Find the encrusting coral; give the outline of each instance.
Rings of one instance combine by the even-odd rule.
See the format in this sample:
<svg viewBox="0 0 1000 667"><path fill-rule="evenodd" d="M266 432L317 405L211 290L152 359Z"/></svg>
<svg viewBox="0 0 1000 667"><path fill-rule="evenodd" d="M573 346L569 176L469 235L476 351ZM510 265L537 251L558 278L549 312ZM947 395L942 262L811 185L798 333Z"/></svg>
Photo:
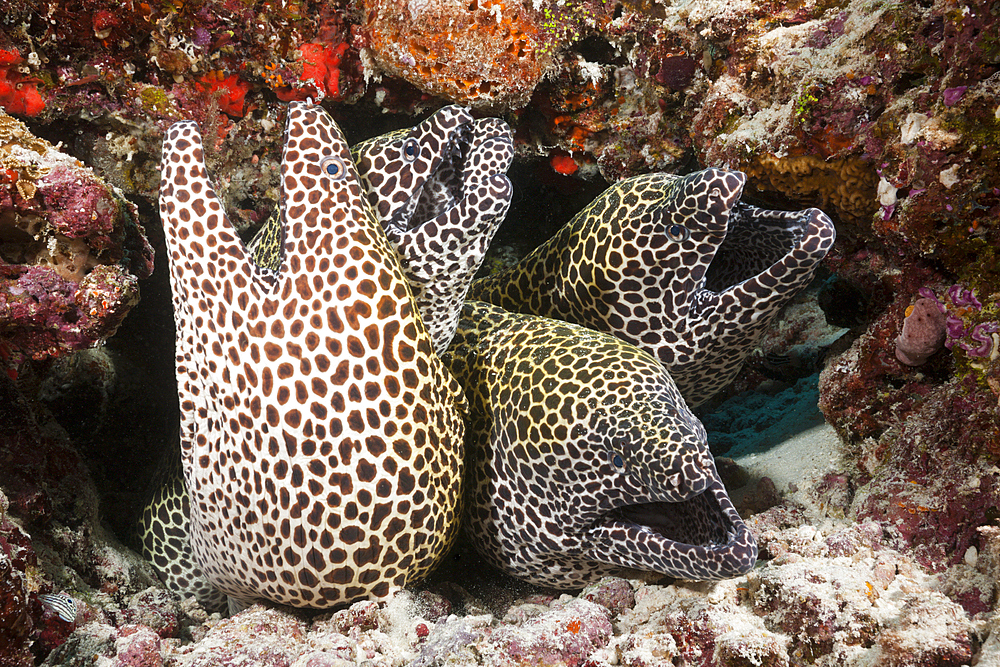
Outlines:
<svg viewBox="0 0 1000 667"><path fill-rule="evenodd" d="M21 73L19 69L23 62L19 52L0 49L0 108L6 109L9 113L28 116L34 116L41 112L45 105L37 89L39 80Z"/></svg>
<svg viewBox="0 0 1000 667"><path fill-rule="evenodd" d="M395 0L367 0L364 4L365 21L364 28L370 50L375 60L384 71L412 82L431 93L474 107L496 109L519 108L526 104L536 84L546 72L550 59L544 51L532 10L518 3L499 0L425 0L410 2Z"/></svg>
<svg viewBox="0 0 1000 667"><path fill-rule="evenodd" d="M76 160L31 134L23 124L0 111L0 163L8 176L7 183L0 185L0 332L0 336L22 352L36 359L93 346L112 335L138 297L138 281L152 272L152 251L140 226L136 207Z"/></svg>

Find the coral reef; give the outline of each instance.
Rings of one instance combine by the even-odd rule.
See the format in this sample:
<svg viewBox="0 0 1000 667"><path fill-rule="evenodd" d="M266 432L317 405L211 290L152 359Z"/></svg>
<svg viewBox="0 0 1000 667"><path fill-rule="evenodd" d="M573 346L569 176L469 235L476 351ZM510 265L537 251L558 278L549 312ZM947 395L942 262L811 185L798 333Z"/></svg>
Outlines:
<svg viewBox="0 0 1000 667"><path fill-rule="evenodd" d="M138 296L138 280L152 273L153 254L139 222L137 208L78 161L31 134L23 124L0 112L0 158L8 181L0 189L0 336L11 346L37 360L96 345L113 334Z"/></svg>
<svg viewBox="0 0 1000 667"><path fill-rule="evenodd" d="M31 129L0 114L0 470L0 663L117 661L120 665L255 660L307 665L489 664L660 665L833 664L954 665L1000 661L997 606L1000 427L1000 153L1000 14L988 0L803 2L598 0L346 2L336 0L151 2L12 0L0 27L0 106ZM276 204L283 105L310 97L324 102L354 141L401 126L450 99L504 115L516 133L525 202L515 202L505 235L532 240L576 211L578 198L610 181L648 171L688 172L701 165L740 169L749 175L748 195L773 208L819 206L836 219L839 241L825 263L834 276L819 297L830 322L851 329L839 340L801 346L806 328L775 331L721 401L751 389L775 395L821 367L818 404L845 444L838 471L798 487L816 497L799 508L762 480L744 505L768 561L748 578L708 586L606 581L577 599L525 598L505 610L455 595L421 593L377 609L355 605L338 617L309 619L257 608L223 623L188 603L165 602L148 572L98 524L96 504L117 528L126 525L139 481L119 479L150 468L171 422L172 378L150 368L172 358L166 284L143 282L143 303L122 323L153 260L139 217L157 247L160 227L154 219L162 133L175 119L195 119L205 131L207 164L238 230L252 232ZM901 363L896 351L919 336L906 312L931 312L933 300L945 319L944 347L917 367ZM76 624L65 623L38 601L46 593L67 593L79 602ZM129 348L131 366L115 356L53 358L109 339L110 347ZM241 628L259 628L261 645L244 636L223 656L219 641ZM730 403L715 434L737 426ZM747 420L745 433L767 432L768 422ZM475 567L457 581L487 577ZM547 645L527 639L544 628Z"/></svg>

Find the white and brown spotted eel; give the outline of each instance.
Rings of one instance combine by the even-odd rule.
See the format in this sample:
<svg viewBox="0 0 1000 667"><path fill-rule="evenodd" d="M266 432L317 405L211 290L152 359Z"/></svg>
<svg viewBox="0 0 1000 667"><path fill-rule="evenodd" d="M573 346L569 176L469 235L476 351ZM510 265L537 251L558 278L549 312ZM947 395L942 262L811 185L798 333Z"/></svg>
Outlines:
<svg viewBox="0 0 1000 667"><path fill-rule="evenodd" d="M228 220L206 172L200 136L194 122L176 123L164 140L160 208L168 249L177 339L176 370L181 411L181 454L185 484L190 495L191 546L195 557L211 584L238 601L266 600L291 606L330 607L363 597L380 597L428 572L445 553L457 531L463 455L462 391L437 357L396 256L372 211L342 133L325 111L307 103L290 104L281 171L281 261L275 272L258 267Z"/></svg>

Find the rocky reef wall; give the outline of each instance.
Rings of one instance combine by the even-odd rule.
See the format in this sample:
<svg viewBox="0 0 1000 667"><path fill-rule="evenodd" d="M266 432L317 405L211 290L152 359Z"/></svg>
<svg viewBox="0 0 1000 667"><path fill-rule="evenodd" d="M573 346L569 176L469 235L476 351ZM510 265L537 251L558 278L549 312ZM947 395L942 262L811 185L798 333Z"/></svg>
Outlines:
<svg viewBox="0 0 1000 667"><path fill-rule="evenodd" d="M988 0L811 0L789 3L736 0L360 0L349 2L318 0L9 0L0 19L0 200L0 443L0 665L102 660L116 664L234 664L250 654L272 664L422 663L502 664L827 664L954 665L1000 661L997 597L1000 469L1000 6ZM378 610L364 604L317 622L256 609L224 623L163 593L151 572L120 544L175 420L169 301L156 208L161 136L173 121L192 118L202 126L210 168L233 222L249 235L276 205L285 103L309 97L332 112L354 142L403 125L450 101L505 118L515 131L519 169L533 205L514 208L506 227L528 236L573 214L602 183L649 171L687 172L706 165L739 169L749 174L748 198L775 208L818 206L835 218L839 241L825 263L831 278L819 297L826 319L850 330L820 360L819 407L844 444L838 470L793 492L763 488L741 508L753 524L766 565L731 585L671 588L612 580L596 596L559 600L532 590L507 609L489 608L446 581L421 601ZM79 615L63 620L39 596L61 591L74 598ZM267 646L226 643L228 635L255 632ZM753 389L763 379L752 363L736 388Z"/></svg>

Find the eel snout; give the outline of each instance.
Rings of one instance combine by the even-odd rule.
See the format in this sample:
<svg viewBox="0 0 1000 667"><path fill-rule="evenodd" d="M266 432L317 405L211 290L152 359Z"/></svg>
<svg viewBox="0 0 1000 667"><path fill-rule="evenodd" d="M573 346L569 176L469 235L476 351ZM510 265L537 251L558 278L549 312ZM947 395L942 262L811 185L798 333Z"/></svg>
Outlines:
<svg viewBox="0 0 1000 667"><path fill-rule="evenodd" d="M595 548L594 559L619 566L656 571L678 578L696 580L718 580L742 575L751 570L757 560L757 547L753 537L733 506L720 480L716 477L701 494L681 502L658 502L630 505L616 509L605 516L602 523L593 530Z"/></svg>

